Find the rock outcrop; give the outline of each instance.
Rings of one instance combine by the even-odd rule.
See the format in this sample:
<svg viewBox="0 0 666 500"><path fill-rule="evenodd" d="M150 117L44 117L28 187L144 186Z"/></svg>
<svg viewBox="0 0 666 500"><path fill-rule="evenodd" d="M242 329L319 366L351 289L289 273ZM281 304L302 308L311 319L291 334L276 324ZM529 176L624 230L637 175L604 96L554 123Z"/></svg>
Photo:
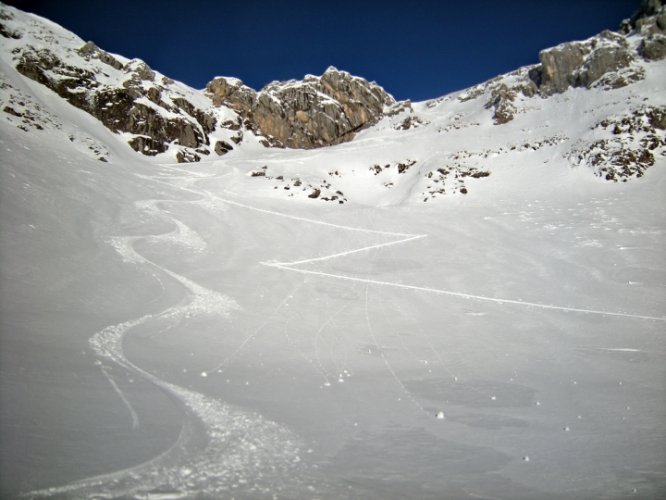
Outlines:
<svg viewBox="0 0 666 500"><path fill-rule="evenodd" d="M132 148L145 155L155 155L170 151L179 162L197 161L207 154L225 155L250 136L254 136L265 146L300 148L313 148L335 144L351 140L357 131L377 123L396 101L378 85L330 67L322 76L307 76L301 81L273 82L258 92L242 84L239 79L218 77L208 84L203 94L161 75L139 60L130 60L107 53L92 42L84 42L74 35L40 20L7 7L1 7L0 36L18 72L50 89L73 105L94 116L113 132L122 133Z"/></svg>
<svg viewBox="0 0 666 500"><path fill-rule="evenodd" d="M616 182L620 180L624 182L633 177L642 177L646 169L655 164L655 156L663 156L666 152L666 107L645 106L622 115L608 118L595 125L593 130L607 130L611 132L611 137L596 140L572 151L569 160L573 165L586 164L593 168L595 175Z"/></svg>
<svg viewBox="0 0 666 500"><path fill-rule="evenodd" d="M492 111L493 122L497 125L508 123L516 117L518 101L538 95L545 98L565 92L570 88L598 88L610 90L624 87L641 80L646 76L642 62L660 60L666 57L666 10L661 0L646 0L631 19L623 21L620 32L605 31L584 41L569 42L541 51L539 55L540 63L533 66L523 68L473 87L460 94L457 99L463 102L481 97L486 99L485 108Z"/></svg>
<svg viewBox="0 0 666 500"><path fill-rule="evenodd" d="M638 67L632 68L633 64L639 56L637 52L628 42L625 35L608 31L604 32L586 41L567 43L541 52L539 56L541 64L531 72L531 76L539 88L540 93L545 96L563 92L570 87L583 87L590 88L600 83L611 88L618 88L643 78Z"/></svg>
<svg viewBox="0 0 666 500"><path fill-rule="evenodd" d="M3 45L17 71L24 76L42 84L75 106L94 116L113 132L122 133L133 149L145 155L154 155L171 150L178 161L196 161L216 150L211 145L211 139L219 124L218 115L208 100L192 89L159 74L138 59L130 60L109 54L91 42L85 43L76 36L38 18L4 6L0 6L0 34L3 38Z"/></svg>
<svg viewBox="0 0 666 500"><path fill-rule="evenodd" d="M257 92L235 78L219 77L210 82L202 93L163 76L140 61L113 55L40 18L0 5L0 48L19 73L47 87L70 103L95 117L111 130L122 135L133 149L145 155L169 154L179 162L200 161L203 157L227 155L243 142L257 141L267 147L314 148L341 143L353 139L357 132L386 118L396 130L404 131L428 125L407 100L400 103L376 84L330 67L320 76L307 75L304 79L270 83ZM645 79L647 63L666 58L666 12L662 0L645 0L636 15L622 23L620 32L606 31L585 41L565 43L540 52L540 64L522 68L471 88L453 97L462 102L480 98L497 126L511 122L517 115L539 105L530 102L534 97L547 98L575 87L613 90ZM24 121L21 126L32 127L28 113L10 105L5 112ZM426 106L436 106L441 99Z"/></svg>
<svg viewBox="0 0 666 500"><path fill-rule="evenodd" d="M530 72L530 77L538 85L540 93L545 96L563 92L570 87L586 87L603 86L609 88L620 88L643 78L642 70L635 62L640 58L650 61L666 58L666 11L661 0L645 0L635 15L629 20L623 22L618 33L606 31L585 41L565 43L553 48L542 51L539 56L540 64ZM642 37L638 48L629 43L628 36L636 33Z"/></svg>
<svg viewBox="0 0 666 500"><path fill-rule="evenodd" d="M377 85L331 67L320 77L308 75L302 81L272 82L259 92L255 92L238 80L219 77L208 84L206 91L216 106L226 105L238 112L243 118L247 127L264 136L274 145L308 149L340 143L350 140L358 130L376 123L384 116L384 112L396 104L396 100Z"/></svg>
<svg viewBox="0 0 666 500"><path fill-rule="evenodd" d="M133 149L147 155L152 155L165 152L171 143L205 152L209 143L208 135L215 129L215 120L212 114L196 108L186 98L163 95L167 82L158 80L155 73L144 62L133 60L124 64L88 42L80 48L79 55L86 60L95 59L117 72L121 72L124 77L120 85L106 85L100 82L99 73L62 59L48 49L35 49L29 46L17 53L16 69L23 75L44 85L77 107L93 115L112 131L128 133L135 135L128 142Z"/></svg>

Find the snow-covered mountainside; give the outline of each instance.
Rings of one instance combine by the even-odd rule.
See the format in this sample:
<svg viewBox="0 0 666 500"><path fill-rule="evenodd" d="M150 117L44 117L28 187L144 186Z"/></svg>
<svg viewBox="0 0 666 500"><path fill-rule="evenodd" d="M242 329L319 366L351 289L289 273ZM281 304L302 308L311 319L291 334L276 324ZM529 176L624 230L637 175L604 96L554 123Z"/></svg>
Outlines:
<svg viewBox="0 0 666 500"><path fill-rule="evenodd" d="M218 498L501 498L505 499L662 498L666 489L666 311L666 35L666 14L660 1L650 0L621 30L543 50L539 63L426 103L397 102L378 85L333 68L300 81L276 82L257 92L233 78L215 78L203 91L187 87L133 60L110 54L48 21L0 4L0 498Z"/></svg>
<svg viewBox="0 0 666 500"><path fill-rule="evenodd" d="M388 203L406 199L394 192L409 193L409 199L427 201L448 194L469 192L468 179L484 177L505 164L550 162L575 168L588 167L598 176L613 181L639 177L664 153L666 110L663 103L664 59L666 55L666 23L662 11L655 8L623 25L623 33L605 32L586 41L567 43L540 53L540 64L518 70L453 95L423 103L397 102L379 86L330 67L321 77L307 76L303 81L273 82L257 93L234 78L217 77L200 92L151 70L144 62L112 55L43 19L3 6L1 16L2 56L4 63L97 118L108 128L122 136L134 150L164 161L190 161L213 160L237 148L234 158L255 152L259 143L266 147L312 148L379 137L389 139L397 146L371 152L367 165L331 165L333 175L327 171L309 185L296 178L270 183L270 188L324 198L335 201L347 200L348 184L363 186L363 191L380 192ZM51 126L48 115L29 108L5 81L2 117L20 127L37 129ZM397 175L387 174L401 163L411 163ZM271 181L270 169L259 177Z"/></svg>
<svg viewBox="0 0 666 500"><path fill-rule="evenodd" d="M0 34L3 38L2 59L23 75L47 87L75 106L93 115L112 131L123 134L129 145L136 151L151 156L163 154L180 162L197 161L210 156L221 156L234 148L234 144L260 142L266 146L315 147L343 142L352 138L354 133L364 127L376 123L385 110L395 105L394 99L376 85L331 67L320 77L309 76L302 82L274 82L258 93L245 86L238 79L217 77L202 91L197 91L155 72L140 60L130 60L105 52L92 42L85 43L75 35L45 20L8 7L1 7Z"/></svg>

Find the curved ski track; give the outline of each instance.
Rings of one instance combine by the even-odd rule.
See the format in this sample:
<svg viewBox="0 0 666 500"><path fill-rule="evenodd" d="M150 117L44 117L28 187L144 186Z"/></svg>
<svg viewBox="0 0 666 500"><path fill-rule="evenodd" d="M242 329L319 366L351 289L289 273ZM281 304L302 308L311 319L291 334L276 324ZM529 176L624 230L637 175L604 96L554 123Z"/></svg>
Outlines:
<svg viewBox="0 0 666 500"><path fill-rule="evenodd" d="M184 181L176 187L198 196L196 200L146 200L136 203L137 208L152 216L167 218L176 227L172 232L156 235L114 237L108 241L127 263L152 267L154 278L161 283L164 275L183 286L190 299L188 303L169 307L156 315L149 314L118 324L109 326L91 336L90 345L100 359L102 372L128 411L134 428L140 427L140 420L130 401L105 367L103 362L110 362L148 381L181 404L185 413L185 421L176 442L162 454L146 462L127 469L85 479L61 486L25 493L23 498L48 498L52 497L85 498L97 497L114 498L131 496L135 498L190 498L193 494L215 497L241 491L238 487L257 497L276 495L275 479L289 477L301 488L305 487L299 478L300 464L298 439L287 430L259 415L233 408L217 400L167 382L129 361L123 351L123 338L135 327L154 321L166 321L169 328L179 321L193 315L214 314L225 316L237 306L233 300L215 291L207 289L185 277L148 259L135 250L134 242L146 239L187 246L194 252L205 251L206 243L193 230L159 207L159 203L220 203L308 224L315 224L337 230L358 232L393 238L379 243L316 257L287 262L264 261L259 263L267 267L300 274L366 284L366 300L369 286L390 287L407 291L436 294L462 299L557 311L666 322L664 317L563 306L465 293L456 291L326 272L298 267L303 265L344 258L356 254L414 242L426 238L427 234L410 234L342 225L274 211L220 197L208 191L192 187L196 182L212 176L184 172L162 165L178 174L165 178L158 175L145 177L175 187L170 181ZM211 371L221 370L261 329L261 325Z"/></svg>
<svg viewBox="0 0 666 500"><path fill-rule="evenodd" d="M163 203L198 203L206 196L188 186L195 179L192 175L185 177L170 176L170 180L183 181L182 189L197 195L197 200L177 200L151 199L134 203L137 209L149 215L166 219L174 225L174 230L161 234L149 234L141 236L114 236L107 241L127 264L147 267L164 290L164 277L180 285L189 300L182 300L157 314L149 314L104 328L89 339L89 345L97 356L101 372L128 411L132 430L140 429L140 417L128 397L105 365L111 363L147 381L182 406L184 417L179 435L173 444L157 457L129 468L83 479L64 485L26 492L21 498L65 498L69 499L114 498L224 498L239 494L255 498L273 498L277 495L291 497L298 491L306 490L304 465L300 458L300 439L289 430L255 413L232 407L216 399L173 384L138 366L126 357L123 347L124 337L135 328L155 322L158 333L166 330L191 317L205 315L225 317L238 306L234 300L218 292L207 288L145 257L134 248L135 242L147 240L186 247L195 253L205 251L206 243L197 233L159 206ZM168 183L155 176L149 176L153 180Z"/></svg>

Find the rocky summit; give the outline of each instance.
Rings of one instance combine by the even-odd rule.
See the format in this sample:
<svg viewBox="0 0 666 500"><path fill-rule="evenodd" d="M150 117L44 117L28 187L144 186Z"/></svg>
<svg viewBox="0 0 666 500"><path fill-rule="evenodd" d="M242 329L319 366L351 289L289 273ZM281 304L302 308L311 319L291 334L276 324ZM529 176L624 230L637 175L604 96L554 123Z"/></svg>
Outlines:
<svg viewBox="0 0 666 500"><path fill-rule="evenodd" d="M433 120L421 113L408 101L398 102L379 85L330 66L321 76L306 75L302 80L276 81L257 91L245 85L238 78L216 77L200 92L155 71L142 61L111 54L40 18L6 6L0 6L0 33L4 58L18 73L48 88L77 108L84 110L126 141L131 148L144 155L184 162L212 159L253 144L268 148L312 149L351 141L363 130L386 123L403 132L430 124ZM577 88L610 92L633 85L644 80L651 64L660 63L666 56L666 15L661 0L645 1L634 16L622 22L618 32L605 31L587 40L570 42L541 51L539 64L518 69L456 94L458 103L482 100L485 116L498 126L506 126L519 114L538 109L543 101ZM640 142L600 139L572 148L567 157L589 160L593 164L613 158L601 175L617 181L618 175L641 175L663 148L663 108L634 109L624 118L608 117L608 123L614 120L635 120L642 115L650 137ZM34 109L27 109L20 97L10 94L2 110L5 117L20 127L43 127ZM426 109L432 109L453 96L426 102ZM463 113L454 115L459 123L468 119ZM606 153L594 152L600 145L605 147ZM599 122L591 128L603 129Z"/></svg>
<svg viewBox="0 0 666 500"><path fill-rule="evenodd" d="M128 144L135 150L145 155L157 155L170 150L179 162L198 161L209 154L224 155L241 142L248 131L267 147L313 148L350 141L359 130L377 123L397 102L379 86L331 67L320 77L306 76L303 81L273 82L257 93L234 78L216 78L207 85L204 92L195 91L158 73L139 60L130 60L107 53L92 42L84 42L74 35L63 30L55 30L40 19L3 6L0 16L0 34L4 40L2 49L10 53L10 59L19 73L47 87L75 106L91 114L111 130L126 135Z"/></svg>
<svg viewBox="0 0 666 500"><path fill-rule="evenodd" d="M268 138L271 145L308 149L350 141L356 132L379 121L387 111L396 105L395 99L377 85L330 66L321 77L309 75L301 81L273 82L257 93L236 79L216 78L207 85L206 91L215 106L226 105L238 112L247 128Z"/></svg>
<svg viewBox="0 0 666 500"><path fill-rule="evenodd" d="M0 34L3 38L2 49L19 73L47 87L72 104L95 117L111 130L125 136L128 144L136 151L149 156L167 154L180 162L199 161L206 157L224 155L251 137L264 146L310 149L350 141L362 130L376 124L385 117L412 110L409 102L398 102L380 86L331 67L321 76L306 75L304 79L271 83L257 92L235 78L216 77L200 93L153 70L140 60L129 60L112 54L63 30L57 30L37 17L3 6L0 15ZM624 21L619 32L606 31L586 41L566 43L539 53L540 64L489 81L467 91L466 99L483 94L494 122L500 126L514 119L518 97L538 99L561 93L572 87L615 89L642 80L646 74L642 61L658 61L666 57L666 17L663 6L658 2L648 2L630 19ZM409 128L419 119L407 117L402 128ZM5 106L5 113L20 112L11 106Z"/></svg>

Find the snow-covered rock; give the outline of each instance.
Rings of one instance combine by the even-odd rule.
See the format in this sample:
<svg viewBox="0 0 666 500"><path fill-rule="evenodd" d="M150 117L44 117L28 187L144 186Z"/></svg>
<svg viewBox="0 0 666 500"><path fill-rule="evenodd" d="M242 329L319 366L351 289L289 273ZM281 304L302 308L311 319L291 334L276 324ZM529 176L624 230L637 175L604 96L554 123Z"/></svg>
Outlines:
<svg viewBox="0 0 666 500"><path fill-rule="evenodd" d="M234 114L228 110L217 111L202 93L155 72L140 60L130 60L107 53L91 42L84 43L80 38L54 24L39 17L2 5L0 11L3 59L24 76L47 87L74 106L84 110L98 119L113 132L125 134L128 144L135 150L145 155L155 155L167 152L180 161L197 160L214 152L217 135L229 139L220 124L223 115Z"/></svg>
<svg viewBox="0 0 666 500"><path fill-rule="evenodd" d="M259 183L288 197L306 196L312 200L343 202L354 199L387 205L408 200L428 201L445 195L470 193L471 179L487 177L504 163L527 160L545 163L555 155L575 167L586 165L601 178L614 181L640 176L664 154L664 130L657 117L664 115L663 91L665 10L659 1L624 23L621 32L606 31L587 40L567 43L540 52L540 64L517 69L465 90L424 103L398 102L378 85L331 67L321 76L306 75L304 79L270 83L257 92L235 77L217 77L200 92L150 69L144 62L113 55L48 21L7 6L0 7L1 58L23 76L50 89L72 105L92 115L136 151L160 161L212 161L233 151L251 154L260 147L309 149L340 144L364 137L383 137L380 149L363 148L365 164L351 167L336 163L317 172L286 172L254 176ZM43 128L51 118L25 106L25 100L13 95L6 86L1 116L21 128ZM395 165L413 161L409 175L376 175L366 178L373 166ZM623 130L622 137L604 124L641 115L642 125ZM386 141L400 146L387 147Z"/></svg>
<svg viewBox="0 0 666 500"><path fill-rule="evenodd" d="M216 105L225 104L237 111L244 117L247 126L267 137L271 145L308 149L350 141L358 130L376 124L384 115L385 110L395 105L397 101L377 85L330 66L321 77L308 75L302 81L272 82L257 93L236 79L217 78L208 84L206 91Z"/></svg>

